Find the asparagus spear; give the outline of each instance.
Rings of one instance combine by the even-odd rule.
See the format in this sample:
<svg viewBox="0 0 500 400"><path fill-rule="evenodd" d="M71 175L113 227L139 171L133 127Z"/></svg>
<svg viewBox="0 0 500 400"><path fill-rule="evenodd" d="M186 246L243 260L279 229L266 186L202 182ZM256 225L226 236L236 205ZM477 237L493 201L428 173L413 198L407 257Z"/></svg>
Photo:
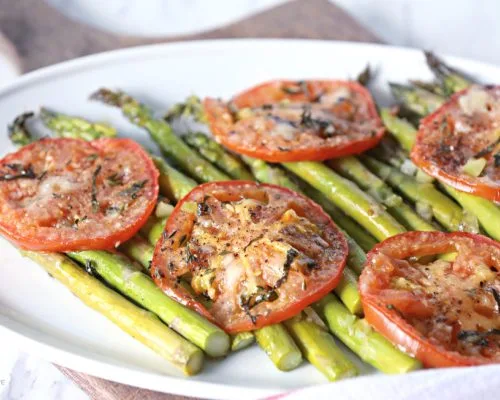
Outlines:
<svg viewBox="0 0 500 400"><path fill-rule="evenodd" d="M446 92L444 88L441 84L440 82L429 82L418 80L409 80L410 84L414 86L441 96L446 96Z"/></svg>
<svg viewBox="0 0 500 400"><path fill-rule="evenodd" d="M345 344L365 362L386 373L405 373L420 368L420 362L397 349L386 339L381 335L373 330L364 319L359 319L348 312L346 308L332 295L329 294L314 305L314 308L327 323L330 330Z"/></svg>
<svg viewBox="0 0 500 400"><path fill-rule="evenodd" d="M204 181L219 181L230 180L229 176L219 170L206 160L194 151L178 137L174 133L168 123L163 120L155 119L148 108L123 92L114 92L108 89L100 89L90 97L91 99L100 101L106 104L120 108L125 116L133 123L147 130L152 138L159 146L164 154L173 159L184 169L195 178Z"/></svg>
<svg viewBox="0 0 500 400"><path fill-rule="evenodd" d="M276 366L279 369L283 371L289 371L299 366L302 361L302 354L297 346L282 324L273 324L259 329L254 332L256 340L259 345L266 353Z"/></svg>
<svg viewBox="0 0 500 400"><path fill-rule="evenodd" d="M424 183L418 182L413 178L403 173L398 169L383 163L369 156L362 156L362 160L375 174L395 188L396 188L406 197L413 202L422 204L424 206L430 208L435 219L449 231L454 231L461 230L463 213L461 208L454 202L441 192L435 188L432 183Z"/></svg>
<svg viewBox="0 0 500 400"><path fill-rule="evenodd" d="M140 236L137 235L130 239L126 242L120 245L119 249L126 255L131 259L136 261L143 267L145 271L149 271L150 267L150 263L153 257L154 251L154 247L150 243Z"/></svg>
<svg viewBox="0 0 500 400"><path fill-rule="evenodd" d="M408 121L404 119L399 118L393 114L391 110L387 108L383 108L379 111L384 124L389 132L393 135L400 144L402 148L408 152L412 150L411 149L415 141L415 136L416 132L412 124Z"/></svg>
<svg viewBox="0 0 500 400"><path fill-rule="evenodd" d="M437 78L442 84L447 94L451 94L465 89L475 82L471 78L453 68L449 67L446 63L431 52L425 52L425 55L427 64Z"/></svg>
<svg viewBox="0 0 500 400"><path fill-rule="evenodd" d="M420 116L426 115L440 107L446 100L445 98L436 94L420 88L394 83L389 83L391 91L396 99L408 109Z"/></svg>
<svg viewBox="0 0 500 400"><path fill-rule="evenodd" d="M372 198L366 194L357 186L353 183L341 177L325 165L317 162L303 161L302 162L284 163L283 165L292 172L311 184L315 188L320 191L333 203L340 208L348 215L353 218L376 238L379 240L383 240L394 235L405 231L404 227L401 225L391 216Z"/></svg>
<svg viewBox="0 0 500 400"><path fill-rule="evenodd" d="M60 137L84 139L88 141L104 137L115 137L117 134L116 129L109 125L104 123L91 123L84 119L72 116L69 116L52 111L42 107L40 111L40 116L45 125Z"/></svg>
<svg viewBox="0 0 500 400"><path fill-rule="evenodd" d="M173 329L198 346L211 356L218 357L227 354L230 344L228 335L223 331L208 321L202 316L165 295L161 289L155 285L151 278L143 273L128 259L120 254L103 251L80 251L68 253L69 257L87 266L93 270L109 284L123 294L132 299L138 304L157 315Z"/></svg>
<svg viewBox="0 0 500 400"><path fill-rule="evenodd" d="M21 251L24 256L28 257L40 265L52 276L68 288L73 294L87 305L113 322L121 329L172 363L188 375L194 375L200 371L203 363L203 353L195 346L164 325L155 315L136 306L106 286L97 279L87 273L62 254Z"/></svg>
<svg viewBox="0 0 500 400"><path fill-rule="evenodd" d="M341 158L333 159L329 161L329 165L345 177L355 182L370 195L386 207L389 213L410 230L428 231L432 231L436 230L434 226L421 217L407 204L403 200L399 195L395 194L391 188L382 180L375 175L369 170L357 159L353 156Z"/></svg>
<svg viewBox="0 0 500 400"><path fill-rule="evenodd" d="M252 332L248 331L249 332L242 332L232 335L231 336L231 351L238 351L250 346L251 345L255 342L255 336Z"/></svg>
<svg viewBox="0 0 500 400"><path fill-rule="evenodd" d="M242 162L237 157L232 155L223 149L221 145L213 140L208 138L205 134L192 132L184 136L185 142L200 153L203 157L235 179L242 180L253 180L253 177Z"/></svg>
<svg viewBox="0 0 500 400"><path fill-rule="evenodd" d="M487 234L494 239L500 241L500 208L492 202L486 199L463 192L457 190L448 185L443 184L442 186L446 192L450 195L469 213L476 216L482 227Z"/></svg>
<svg viewBox="0 0 500 400"><path fill-rule="evenodd" d="M168 111L163 118L168 122L170 122L176 118L192 116L195 121L202 123L206 123L207 121L205 113L202 105L200 99L196 96L192 95L187 98L184 102L177 103L172 107Z"/></svg>
<svg viewBox="0 0 500 400"><path fill-rule="evenodd" d="M347 377L351 377L357 375L358 371L354 365L342 352L337 346L332 336L325 330L314 322L307 320L302 313L285 322L286 327L295 339L307 360L325 375L329 381L335 381Z"/></svg>

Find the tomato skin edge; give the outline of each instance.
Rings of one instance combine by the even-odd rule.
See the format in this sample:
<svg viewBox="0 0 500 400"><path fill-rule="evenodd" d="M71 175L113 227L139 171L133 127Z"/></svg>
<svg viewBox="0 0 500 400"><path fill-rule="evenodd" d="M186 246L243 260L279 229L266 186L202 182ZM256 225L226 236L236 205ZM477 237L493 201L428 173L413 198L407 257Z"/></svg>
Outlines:
<svg viewBox="0 0 500 400"><path fill-rule="evenodd" d="M347 259L348 249L347 242L342 234L342 249L345 255L342 261L339 265L337 272L328 283L324 285L318 290L296 302L295 307L272 313L270 317L265 318L261 317L257 319L255 325L249 320L244 323L236 324L230 327L225 327L220 325L205 306L191 297L180 296L174 291L172 287L166 287L162 283L161 278L157 277L153 272L153 267L151 270L153 279L156 285L160 287L165 293L177 301L186 306L193 309L230 334L258 329L265 326L281 322L292 317L314 302L319 300L334 289L342 278ZM227 186L248 184L253 185L274 188L293 196L303 196L289 189L277 185L258 183L254 181L236 180L231 181L209 182L201 184L196 187L182 199L177 203L164 228L164 232L171 232L175 230L175 226L171 226L173 220L172 216L176 214L176 211L180 210L185 202L190 201L190 196L193 191L202 191L206 188L212 186ZM329 220L336 230L339 230L334 221L325 213L321 207L308 198L306 198L311 206ZM158 241L154 252L153 261L161 252L161 241Z"/></svg>
<svg viewBox="0 0 500 400"><path fill-rule="evenodd" d="M126 229L112 235L104 236L91 239L83 238L76 240L54 242L50 244L44 243L34 238L28 238L9 231L7 224L0 223L0 234L21 249L28 250L50 252L60 252L84 250L112 250L116 248L118 244L125 242L133 237L145 223L156 207L156 202L159 192L159 172L153 161L142 148L139 144L130 139L118 138L101 138L89 142L82 140L82 143L89 143L100 151L105 149L107 143L120 141L128 146L124 150L138 154L144 160L154 182L152 199L142 216L138 219ZM67 141L73 141L81 139L58 138L50 140ZM2 159L3 163L11 155L8 155ZM37 142L27 145L28 147L35 144ZM94 245L97 241L98 246ZM10 153L13 155L17 153Z"/></svg>
<svg viewBox="0 0 500 400"><path fill-rule="evenodd" d="M459 353L440 349L423 338L418 331L395 311L387 308L383 303L379 302L375 295L365 293L362 289L363 276L367 272L362 272L360 279L360 293L365 319L374 329L397 347L402 349L410 355L418 359L427 368L455 367L491 364L473 356L464 356ZM376 245L367 255L365 270L369 268L375 255L391 241L398 241L403 235L411 241L416 240L423 232L418 231L412 231L395 235ZM476 241L480 241L500 248L500 243L485 236L464 232L445 233L436 231L437 232L425 232L426 235L436 237L444 235L470 238Z"/></svg>
<svg viewBox="0 0 500 400"><path fill-rule="evenodd" d="M328 147L319 150L315 149L290 150L285 152L273 151L269 151L265 148L250 150L244 146L237 145L227 140L227 133L222 130L216 121L219 117L213 113L209 112L211 102L215 100L211 98L205 98L203 104L210 128L217 141L227 148L237 153L256 158L273 163L303 161L324 161L330 159L359 154L374 147L380 142L384 135L386 130L381 120L370 92L366 88L354 81L330 80L319 80L311 82L315 83L319 82L334 85L339 83L355 91L362 96L367 103L370 117L377 120L380 126L372 137L364 140L352 141L343 145ZM241 105L240 98L244 95L247 97L251 97L257 92L270 86L296 83L295 81L283 80L274 80L262 83L243 92L233 97L233 101L237 106Z"/></svg>
<svg viewBox="0 0 500 400"><path fill-rule="evenodd" d="M426 161L422 157L423 155L416 151L416 143L425 135L419 128L415 139L415 143L410 153L410 157L413 162L425 172L431 176L445 183L459 191L472 194L496 202L500 202L500 188L495 189L482 182L474 182L474 179L470 179L446 173L438 166ZM452 95L446 103L428 115L420 121L420 126L424 126L428 125L438 116L453 106L457 102L459 97L470 89L467 88Z"/></svg>

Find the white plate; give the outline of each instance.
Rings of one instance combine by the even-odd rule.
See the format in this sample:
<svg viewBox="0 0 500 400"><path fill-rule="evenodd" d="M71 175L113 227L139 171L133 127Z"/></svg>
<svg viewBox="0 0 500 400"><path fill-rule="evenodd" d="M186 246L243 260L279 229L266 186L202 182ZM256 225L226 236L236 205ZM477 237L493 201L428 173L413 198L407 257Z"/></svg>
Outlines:
<svg viewBox="0 0 500 400"><path fill-rule="evenodd" d="M118 110L87 101L89 94L101 86L120 88L137 96L160 111L191 94L227 97L239 90L271 78L353 78L368 62L379 71L373 88L379 101L388 103L387 80L404 81L409 78L431 79L420 51L383 46L337 42L290 40L222 40L149 46L107 53L65 63L28 74L0 91L0 126L3 130L20 113L43 105L68 113L111 122L124 134L150 144L146 133L127 123ZM61 365L108 379L154 390L194 396L229 399L262 397L301 387L325 382L323 376L309 365L305 364L293 372L283 373L278 371L257 346L232 355L223 361L207 362L203 373L193 378L185 378L166 362L122 332L110 322L85 306L37 266L19 255L14 247L0 238L0 260L2 264L0 283L0 324L10 340L17 341L20 347ZM500 68L450 57L453 64L473 73L484 82L495 82L500 73ZM4 133L0 138L1 155L13 149Z"/></svg>

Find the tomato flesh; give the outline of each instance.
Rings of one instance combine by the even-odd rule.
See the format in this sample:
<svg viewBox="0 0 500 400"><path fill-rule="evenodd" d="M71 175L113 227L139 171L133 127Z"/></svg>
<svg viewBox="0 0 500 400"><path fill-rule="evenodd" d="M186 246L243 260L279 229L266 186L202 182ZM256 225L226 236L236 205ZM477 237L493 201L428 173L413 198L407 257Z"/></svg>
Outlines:
<svg viewBox="0 0 500 400"><path fill-rule="evenodd" d="M373 100L367 90L355 82L339 81L272 81L248 90L235 96L229 103L209 98L205 99L204 105L211 129L217 140L230 149L238 153L272 162L320 160L360 153L376 145L384 135L384 129L376 110Z"/></svg>
<svg viewBox="0 0 500 400"><path fill-rule="evenodd" d="M439 179L458 190L474 194L496 202L500 202L500 86L472 86L471 88L456 94L445 104L429 116L422 120L411 155L412 160L420 167L430 175ZM467 166L471 161L481 159L484 163L484 167L472 174L467 170Z"/></svg>
<svg viewBox="0 0 500 400"><path fill-rule="evenodd" d="M359 285L366 319L373 327L390 340L418 358L426 367L442 367L500 363L500 243L480 235L466 233L418 232L408 232L388 239L376 246L367 256L367 262L359 281ZM444 253L457 253L453 262L435 256Z"/></svg>
<svg viewBox="0 0 500 400"><path fill-rule="evenodd" d="M151 273L156 283L168 294L206 316L229 332L247 331L284 320L294 315L333 289L340 279L347 258L347 244L342 234L323 210L310 200L292 191L276 186L243 181L209 183L200 185L179 202L166 225L164 233L155 250ZM189 282L188 288L180 280Z"/></svg>
<svg viewBox="0 0 500 400"><path fill-rule="evenodd" d="M0 161L0 233L23 249L50 251L67 251L87 249L110 249L132 237L147 219L154 208L158 193L158 173L151 159L138 144L128 139L101 139L89 142L75 139L50 139L46 138L25 146L15 153L10 154Z"/></svg>

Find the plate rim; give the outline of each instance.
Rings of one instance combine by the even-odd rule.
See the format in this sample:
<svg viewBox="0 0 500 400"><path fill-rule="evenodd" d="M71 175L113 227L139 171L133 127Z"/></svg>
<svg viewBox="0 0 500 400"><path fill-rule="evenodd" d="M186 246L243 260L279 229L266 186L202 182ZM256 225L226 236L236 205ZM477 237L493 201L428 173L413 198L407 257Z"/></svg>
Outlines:
<svg viewBox="0 0 500 400"><path fill-rule="evenodd" d="M36 339L26 332L22 333L11 326L7 326L0 319L0 333L4 332L21 348L52 363L94 376L112 381L146 389L167 393L203 397L217 395L218 398L258 398L271 396L286 392L282 389L257 388L247 385L234 385L204 381L198 381L152 372L143 372L113 364L97 359L91 355L85 356ZM368 48L384 52L395 52L411 54L422 53L421 49L373 43L328 40L239 38L237 39L223 39L169 42L131 47L93 54L48 66L26 73L5 84L0 87L0 97L4 97L18 90L78 71L98 68L105 63L122 63L128 59L162 57L166 53L184 52L211 51L226 47L241 46L257 47L282 46L284 42L288 46L296 45L305 46L328 46L364 49ZM500 67L493 64L462 57L439 55L443 58L455 64L465 64L472 69L500 69Z"/></svg>

